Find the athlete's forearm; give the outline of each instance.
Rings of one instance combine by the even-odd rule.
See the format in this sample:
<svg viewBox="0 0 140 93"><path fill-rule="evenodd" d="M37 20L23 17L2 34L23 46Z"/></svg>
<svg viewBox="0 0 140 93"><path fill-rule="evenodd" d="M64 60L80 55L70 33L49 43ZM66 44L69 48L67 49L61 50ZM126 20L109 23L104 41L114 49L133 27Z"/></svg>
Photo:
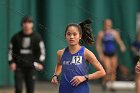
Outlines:
<svg viewBox="0 0 140 93"><path fill-rule="evenodd" d="M58 63L56 64L58 65L56 65L54 74L59 76L61 73L62 65Z"/></svg>
<svg viewBox="0 0 140 93"><path fill-rule="evenodd" d="M89 80L97 79L105 76L106 74L106 72L104 71L96 71L95 73L89 74Z"/></svg>
<svg viewBox="0 0 140 93"><path fill-rule="evenodd" d="M125 47L125 45L121 39L119 42L120 47Z"/></svg>

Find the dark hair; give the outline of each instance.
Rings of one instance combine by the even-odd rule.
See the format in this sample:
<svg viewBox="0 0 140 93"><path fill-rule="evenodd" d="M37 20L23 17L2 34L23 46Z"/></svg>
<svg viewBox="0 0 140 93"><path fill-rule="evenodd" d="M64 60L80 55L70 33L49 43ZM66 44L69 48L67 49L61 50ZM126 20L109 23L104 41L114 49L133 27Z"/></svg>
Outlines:
<svg viewBox="0 0 140 93"><path fill-rule="evenodd" d="M84 44L83 43L90 45L93 45L94 41L94 37L93 37L91 25L92 21L90 19L86 19L88 20L82 21L82 22L78 24L74 23L68 24L65 31L65 36L66 34L66 33L69 27L73 26L78 28L79 32L82 36L82 38L80 42L80 44Z"/></svg>
<svg viewBox="0 0 140 93"><path fill-rule="evenodd" d="M21 21L21 27L24 23L29 22L33 23L33 20L31 16L24 16Z"/></svg>

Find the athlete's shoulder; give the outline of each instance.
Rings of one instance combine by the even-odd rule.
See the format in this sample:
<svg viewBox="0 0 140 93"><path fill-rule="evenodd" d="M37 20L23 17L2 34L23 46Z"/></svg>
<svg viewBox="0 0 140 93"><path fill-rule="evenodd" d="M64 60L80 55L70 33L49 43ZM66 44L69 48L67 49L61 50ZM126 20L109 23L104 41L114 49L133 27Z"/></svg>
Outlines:
<svg viewBox="0 0 140 93"><path fill-rule="evenodd" d="M104 35L103 30L102 30L98 32L98 37L102 37Z"/></svg>
<svg viewBox="0 0 140 93"><path fill-rule="evenodd" d="M92 57L90 56L95 56L93 52L86 48L85 47L84 55L85 59L89 59L88 60Z"/></svg>
<svg viewBox="0 0 140 93"><path fill-rule="evenodd" d="M93 53L92 54L94 53L90 50L86 48L85 47L85 52L84 50L85 55L89 54Z"/></svg>
<svg viewBox="0 0 140 93"><path fill-rule="evenodd" d="M119 35L119 32L117 30L113 29L112 28L112 32L114 36Z"/></svg>
<svg viewBox="0 0 140 93"><path fill-rule="evenodd" d="M85 52L92 52L87 48L85 47Z"/></svg>
<svg viewBox="0 0 140 93"><path fill-rule="evenodd" d="M118 33L118 31L114 29L112 29L110 30L114 33Z"/></svg>

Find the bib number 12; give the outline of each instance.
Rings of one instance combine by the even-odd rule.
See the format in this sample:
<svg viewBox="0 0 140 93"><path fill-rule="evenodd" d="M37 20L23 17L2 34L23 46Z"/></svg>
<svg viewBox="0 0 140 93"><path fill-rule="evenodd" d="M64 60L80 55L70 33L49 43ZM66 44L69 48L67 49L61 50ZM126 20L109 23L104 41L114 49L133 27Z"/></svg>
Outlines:
<svg viewBox="0 0 140 93"><path fill-rule="evenodd" d="M82 56L73 56L72 61L72 63L78 64L82 64Z"/></svg>

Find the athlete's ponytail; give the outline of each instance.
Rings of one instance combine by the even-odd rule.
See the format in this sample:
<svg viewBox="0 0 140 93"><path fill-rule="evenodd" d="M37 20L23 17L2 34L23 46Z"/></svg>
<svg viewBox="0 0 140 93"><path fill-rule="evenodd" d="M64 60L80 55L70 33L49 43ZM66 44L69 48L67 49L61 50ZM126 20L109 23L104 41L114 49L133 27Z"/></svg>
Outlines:
<svg viewBox="0 0 140 93"><path fill-rule="evenodd" d="M79 24L81 28L82 34L82 41L80 42L83 42L89 45L93 45L94 41L94 37L93 37L91 25L92 21L89 19L88 19L84 21Z"/></svg>
<svg viewBox="0 0 140 93"><path fill-rule="evenodd" d="M82 36L82 39L80 40L80 44L84 44L93 45L94 41L93 39L95 39L93 37L91 25L92 21L90 19L86 19L88 20L82 21L82 22L78 24L72 23L67 25L65 32L65 36L66 34L66 33L69 27L73 26L78 28L79 32Z"/></svg>

